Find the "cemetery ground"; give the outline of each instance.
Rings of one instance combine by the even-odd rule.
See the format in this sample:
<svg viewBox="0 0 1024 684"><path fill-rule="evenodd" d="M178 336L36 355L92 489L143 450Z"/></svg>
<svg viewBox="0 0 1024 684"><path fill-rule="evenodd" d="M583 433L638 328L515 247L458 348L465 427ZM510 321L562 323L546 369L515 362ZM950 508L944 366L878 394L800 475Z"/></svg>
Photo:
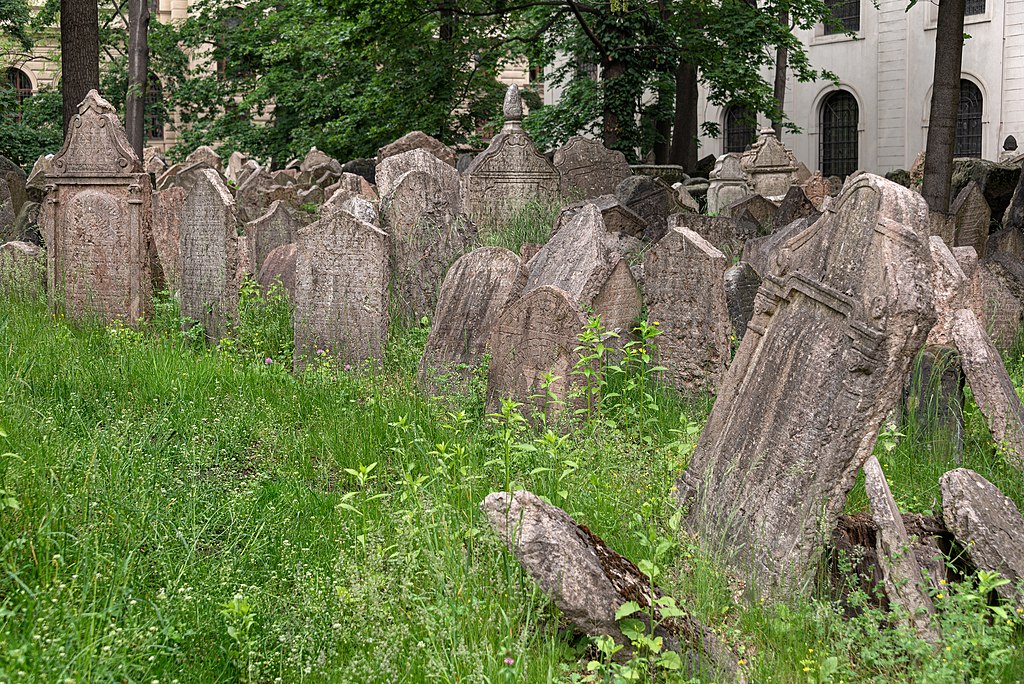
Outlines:
<svg viewBox="0 0 1024 684"><path fill-rule="evenodd" d="M831 591L749 606L741 598L743 582L697 551L695 541L678 533L672 491L710 409L710 402L688 403L657 387L639 342L630 362L608 358L601 402L556 424L531 426L510 402L493 416L484 411L485 369L467 397L430 400L416 384L416 371L429 325L393 326L382 366L350 368L322 358L294 375L289 307L281 296L263 297L251 286L243 290L235 336L209 348L194 333L181 333L177 304L164 295L141 329L68 321L48 309L45 298L0 300L0 547L0 682L469 682L690 681L690 674L654 666L654 655L615 664L588 638L575 635L490 529L478 505L489 492L528 489L567 511L640 567L735 650L748 682L1024 682L1024 618L1012 608L988 605L992 575L933 594L943 639L930 645L856 591L841 605ZM958 462L949 437L908 424L885 427L875 450L903 512L937 513L941 473L963 465L991 480L1020 506L1024 503L1024 479L1005 463L969 397L962 462ZM552 224L520 218L515 229L495 240L516 249ZM1005 358L1016 387L1024 383L1024 357L1019 346ZM847 498L847 513L868 509L862 483ZM847 558L832 575L850 577ZM643 337L657 345L654 320ZM706 672L692 681L716 681Z"/></svg>

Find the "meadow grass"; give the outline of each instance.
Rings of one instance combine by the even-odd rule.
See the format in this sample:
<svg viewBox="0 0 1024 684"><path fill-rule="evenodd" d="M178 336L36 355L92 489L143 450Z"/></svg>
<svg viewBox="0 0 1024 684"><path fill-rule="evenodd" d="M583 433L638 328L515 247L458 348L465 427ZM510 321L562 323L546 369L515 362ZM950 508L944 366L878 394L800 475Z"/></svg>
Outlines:
<svg viewBox="0 0 1024 684"><path fill-rule="evenodd" d="M499 416L485 415L480 384L467 396L438 402L425 397L414 378L427 327L393 330L382 366L347 369L322 358L298 375L291 373L286 301L243 292L239 327L233 341L209 349L179 331L174 300L162 299L151 323L138 330L55 318L39 300L0 301L0 465L0 682L583 682L594 654L590 640L576 635L490 531L477 505L490 491L526 488L559 505L633 561L645 560L660 541L673 541L661 559L660 584L734 647L751 682L991 682L1024 680L1019 619L1001 627L973 586L955 587L938 601L947 638L936 650L895 625L893 616L870 608L851 621L826 594L748 608L739 598L735 581L689 539L671 533L672 490L709 410L708 401L686 402L632 372L608 374L605 391L617 397L564 424L530 428L509 405ZM958 465L949 449L903 426L904 437L890 450L882 440L877 451L902 508L919 512L937 511L939 475ZM1021 475L1004 464L973 404L968 404L964 460L1022 504ZM1009 361L1019 387L1024 363L1016 351ZM658 681L689 681L686 675L655 670ZM602 681L625 681L611 666L597 672ZM867 507L860 491L847 501L850 511Z"/></svg>

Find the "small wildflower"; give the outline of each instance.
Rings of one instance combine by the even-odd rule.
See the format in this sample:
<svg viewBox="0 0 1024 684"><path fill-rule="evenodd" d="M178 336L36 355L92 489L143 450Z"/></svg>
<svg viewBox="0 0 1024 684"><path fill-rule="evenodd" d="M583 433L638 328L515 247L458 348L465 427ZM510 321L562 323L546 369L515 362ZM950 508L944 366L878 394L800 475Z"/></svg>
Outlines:
<svg viewBox="0 0 1024 684"><path fill-rule="evenodd" d="M351 371L352 369L352 365L350 364L345 364L344 367L344 371Z"/></svg>
<svg viewBox="0 0 1024 684"><path fill-rule="evenodd" d="M740 666L746 665L747 661L745 659L741 659L736 663Z"/></svg>
<svg viewBox="0 0 1024 684"><path fill-rule="evenodd" d="M266 357L264 361L266 363L265 364L269 365L273 363L273 359L269 357Z"/></svg>
<svg viewBox="0 0 1024 684"><path fill-rule="evenodd" d="M945 598L945 595L942 593L938 593L936 596L936 598L941 600L941 599Z"/></svg>
<svg viewBox="0 0 1024 684"><path fill-rule="evenodd" d="M508 666L510 666L514 664L514 659L510 657L506 657L505 659L504 657L504 663Z"/></svg>

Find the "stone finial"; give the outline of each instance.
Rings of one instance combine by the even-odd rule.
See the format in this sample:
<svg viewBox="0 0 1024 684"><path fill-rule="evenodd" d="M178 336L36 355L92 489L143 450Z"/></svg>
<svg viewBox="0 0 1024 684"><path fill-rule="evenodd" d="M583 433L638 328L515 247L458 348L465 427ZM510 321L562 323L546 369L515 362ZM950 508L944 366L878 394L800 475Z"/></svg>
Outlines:
<svg viewBox="0 0 1024 684"><path fill-rule="evenodd" d="M1013 135L1009 135L1004 141L1003 146L1003 150L1008 151L1016 151L1018 148L1017 141Z"/></svg>
<svg viewBox="0 0 1024 684"><path fill-rule="evenodd" d="M80 103L78 108L79 114L84 115L89 109L93 109L97 114L116 114L116 111L112 104L103 98L96 89L91 89L88 93L84 100Z"/></svg>
<svg viewBox="0 0 1024 684"><path fill-rule="evenodd" d="M503 106L504 112L504 117L506 122L520 122L523 118L523 105L517 84L513 84L508 87L505 97Z"/></svg>

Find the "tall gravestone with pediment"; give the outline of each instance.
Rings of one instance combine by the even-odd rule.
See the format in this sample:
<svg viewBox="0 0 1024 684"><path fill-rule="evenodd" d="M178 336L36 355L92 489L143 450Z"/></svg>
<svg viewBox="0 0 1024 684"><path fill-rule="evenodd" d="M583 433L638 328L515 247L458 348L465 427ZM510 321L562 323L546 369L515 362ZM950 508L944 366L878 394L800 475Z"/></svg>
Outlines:
<svg viewBox="0 0 1024 684"><path fill-rule="evenodd" d="M863 174L848 182L834 204L812 227L796 234L778 249L777 268L767 273L756 296L754 312L687 469L677 483L680 500L689 507L685 527L737 571L748 576L748 586L771 596L803 589L812 579L822 547L822 532L833 530L862 465L872 451L882 422L896 404L914 357L936 319L931 288L927 206L919 194L875 175Z"/></svg>
<svg viewBox="0 0 1024 684"><path fill-rule="evenodd" d="M48 290L53 304L62 298L71 317L94 315L105 321L117 319L131 323L146 315L150 309L152 297L150 214L151 192L150 180L128 142L113 106L92 89L79 107L79 112L72 120L63 146L52 162L51 172L47 174L48 190L40 222L47 242Z"/></svg>
<svg viewBox="0 0 1024 684"><path fill-rule="evenodd" d="M522 126L523 108L517 86L511 85L507 91L504 104L505 123L501 132L495 136L486 150L475 157L463 176L463 194L467 215L478 225L501 225L518 209L532 201L545 203L557 200L560 192L560 177L558 171L543 155L539 154Z"/></svg>
<svg viewBox="0 0 1024 684"><path fill-rule="evenodd" d="M632 173L625 156L622 152L608 149L599 141L574 135L568 142L554 153L553 162L561 177L561 192L564 197L579 199L595 198L602 195L615 193L617 186Z"/></svg>
<svg viewBox="0 0 1024 684"><path fill-rule="evenodd" d="M182 207L179 226L181 267L180 297L182 315L202 324L208 339L217 340L227 335L229 322L236 317L238 298L240 257L236 225L235 202L219 174L208 166L195 170Z"/></svg>
<svg viewBox="0 0 1024 684"><path fill-rule="evenodd" d="M785 197L790 186L798 183L798 163L792 152L783 146L771 128L762 129L757 140L741 157L741 167L748 176L753 192L764 197Z"/></svg>

